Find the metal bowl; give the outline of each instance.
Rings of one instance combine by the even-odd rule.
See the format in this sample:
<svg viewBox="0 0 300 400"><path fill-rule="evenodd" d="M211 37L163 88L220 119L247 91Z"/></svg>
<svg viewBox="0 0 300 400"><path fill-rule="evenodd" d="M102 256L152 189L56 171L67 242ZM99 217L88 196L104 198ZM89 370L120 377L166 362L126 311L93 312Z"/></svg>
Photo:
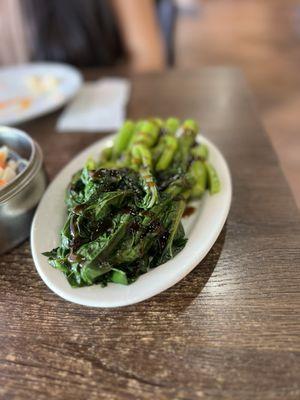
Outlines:
<svg viewBox="0 0 300 400"><path fill-rule="evenodd" d="M19 244L29 236L30 227L34 211L46 187L47 181L45 172L43 166L43 158L41 150L38 144L30 138L27 134L20 130L8 127L0 127L0 146L5 145L17 153L22 158L28 161L26 168L20 173L9 183L0 189L0 254L6 252Z"/></svg>

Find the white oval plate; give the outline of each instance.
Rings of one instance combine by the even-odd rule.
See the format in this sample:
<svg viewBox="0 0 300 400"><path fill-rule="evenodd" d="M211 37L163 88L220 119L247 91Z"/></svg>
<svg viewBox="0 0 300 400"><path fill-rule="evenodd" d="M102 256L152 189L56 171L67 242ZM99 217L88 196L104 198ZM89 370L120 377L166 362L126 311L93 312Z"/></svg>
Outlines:
<svg viewBox="0 0 300 400"><path fill-rule="evenodd" d="M206 194L201 202L196 203L196 210L190 217L182 219L188 239L186 246L175 258L139 277L137 281L128 286L110 283L104 289L99 285L80 288L72 288L61 271L55 269L48 264L47 259L42 253L58 246L59 242L59 234L66 217L66 208L64 204L65 191L72 175L83 166L89 156L97 157L100 151L111 142L111 137L101 140L84 150L63 169L49 186L42 199L36 211L32 225L31 234L31 248L34 261L39 274L48 287L61 297L72 302L88 306L101 307L112 307L123 306L139 302L149 298L171 287L188 274L205 256L211 248L218 237L226 220L230 208L232 189L230 174L227 164L219 150L207 139L201 136L198 138L209 147L211 161L218 172L222 185L220 193L212 196Z"/></svg>
<svg viewBox="0 0 300 400"><path fill-rule="evenodd" d="M0 106L0 125L13 125L21 123L53 111L64 105L67 102L75 95L82 85L82 76L78 70L68 65L58 63L46 62L44 63L34 63L2 68L0 70ZM49 90L38 93L34 92L28 85L28 78L34 76L44 77L49 76L53 77L57 80L57 84ZM30 101L26 107L22 107L21 103L16 99L23 99L27 97ZM3 102L12 101L10 106L3 108Z"/></svg>

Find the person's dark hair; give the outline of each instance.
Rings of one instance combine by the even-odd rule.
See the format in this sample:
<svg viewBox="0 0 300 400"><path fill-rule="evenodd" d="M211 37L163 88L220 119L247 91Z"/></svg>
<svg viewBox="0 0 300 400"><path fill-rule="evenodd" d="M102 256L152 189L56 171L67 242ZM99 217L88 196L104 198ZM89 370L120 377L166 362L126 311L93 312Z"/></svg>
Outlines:
<svg viewBox="0 0 300 400"><path fill-rule="evenodd" d="M123 54L123 48L117 26L115 17L109 0L49 0L45 1L37 0L21 0L30 33L31 55L32 60L48 60L71 63L78 66L111 65L121 58Z"/></svg>

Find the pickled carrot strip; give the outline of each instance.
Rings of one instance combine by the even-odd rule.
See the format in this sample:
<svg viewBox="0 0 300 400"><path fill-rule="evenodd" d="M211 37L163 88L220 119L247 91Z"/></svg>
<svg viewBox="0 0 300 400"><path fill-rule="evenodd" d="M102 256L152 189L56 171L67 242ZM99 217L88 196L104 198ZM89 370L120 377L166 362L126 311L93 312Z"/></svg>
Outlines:
<svg viewBox="0 0 300 400"><path fill-rule="evenodd" d="M6 165L6 155L4 153L0 152L0 167L4 169Z"/></svg>

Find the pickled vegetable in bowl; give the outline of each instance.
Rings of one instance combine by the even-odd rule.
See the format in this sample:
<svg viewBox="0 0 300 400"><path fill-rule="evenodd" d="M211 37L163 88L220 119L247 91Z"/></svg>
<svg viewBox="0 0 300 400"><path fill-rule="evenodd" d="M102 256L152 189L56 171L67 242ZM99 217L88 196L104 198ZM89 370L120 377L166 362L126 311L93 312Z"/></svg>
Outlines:
<svg viewBox="0 0 300 400"><path fill-rule="evenodd" d="M6 146L1 146L0 149L0 189L12 181L13 181L16 176L23 171L26 166L27 161L23 159L15 152L10 149Z"/></svg>

